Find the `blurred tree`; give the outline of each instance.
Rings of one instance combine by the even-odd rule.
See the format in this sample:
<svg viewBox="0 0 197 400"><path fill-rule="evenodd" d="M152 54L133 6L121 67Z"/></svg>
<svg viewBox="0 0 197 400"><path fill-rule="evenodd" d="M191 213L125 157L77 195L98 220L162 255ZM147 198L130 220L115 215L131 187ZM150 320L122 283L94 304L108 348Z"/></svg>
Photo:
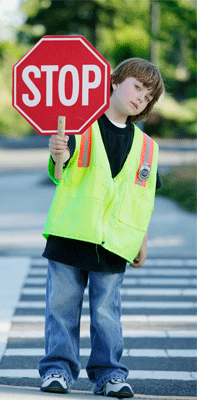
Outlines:
<svg viewBox="0 0 197 400"><path fill-rule="evenodd" d="M20 41L27 41L33 46L42 35L67 35L72 34L85 36L96 48L97 42L96 33L99 22L99 13L105 13L105 17L102 22L103 25L112 26L113 21L113 17L115 10L113 6L109 6L102 5L103 1L89 0L84 1L80 0L25 0L22 5L23 10L27 16L27 20L18 35Z"/></svg>
<svg viewBox="0 0 197 400"><path fill-rule="evenodd" d="M177 85L177 81L182 83L186 81L188 85L188 80L196 77L196 13L195 2L192 0L162 0L158 1L160 8L160 29L157 37L160 39L162 44L161 49L162 53L160 55L160 67L170 84L175 83L177 89L175 94L173 86L173 92L179 100L181 97L180 90ZM184 85L181 85L182 89L182 95L187 98L188 94L185 89ZM194 91L190 94L194 95ZM156 0L152 0L154 3Z"/></svg>
<svg viewBox="0 0 197 400"><path fill-rule="evenodd" d="M140 57L151 60L158 65L165 80L166 90L170 95L166 96L163 103L159 105L152 116L146 124L146 128L151 132L156 131L159 136L178 136L183 135L194 137L195 133L195 102L196 60L195 56L196 48L196 13L195 0L65 0L21 0L21 7L26 18L24 24L18 29L15 43L0 43L0 57L3 61L0 67L0 78L10 93L11 89L10 76L7 80L7 74L11 72L7 64L13 64L33 45L44 35L54 35L77 34L85 36L110 63L113 68L118 63L129 57ZM9 112L4 106L3 115L7 114L6 121L2 126L2 116L0 117L1 131L6 133L6 122L8 123L7 133L11 131L13 125L9 120ZM1 99L0 97L0 110L2 110ZM25 127L22 132L27 128L24 120ZM19 120L23 119L19 114Z"/></svg>
<svg viewBox="0 0 197 400"><path fill-rule="evenodd" d="M0 94L0 135L15 136L23 136L30 131L30 126L26 120L20 116L20 115L12 106L12 68L15 63L29 50L29 46L22 44L19 47L16 42L12 42L9 40L5 40L4 42L0 42L0 85L1 89Z"/></svg>
<svg viewBox="0 0 197 400"><path fill-rule="evenodd" d="M149 128L150 132L154 126L161 136L180 137L188 136L192 137L196 137L196 115L195 106L197 109L196 90L196 12L195 1L191 0L151 0L152 20L152 24L153 28L151 34L152 40L156 45L156 55L157 59L152 61L158 65L165 80L166 89L168 93L165 97L164 102L157 107L158 114L156 119L157 123L155 125L153 115L149 121ZM159 19L159 22L154 20L155 16ZM162 123L164 117L167 123Z"/></svg>

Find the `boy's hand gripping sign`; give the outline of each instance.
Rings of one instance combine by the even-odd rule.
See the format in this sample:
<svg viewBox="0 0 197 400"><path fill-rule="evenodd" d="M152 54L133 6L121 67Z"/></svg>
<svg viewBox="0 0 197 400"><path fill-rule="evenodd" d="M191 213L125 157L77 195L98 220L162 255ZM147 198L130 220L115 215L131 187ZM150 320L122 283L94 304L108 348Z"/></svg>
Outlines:
<svg viewBox="0 0 197 400"><path fill-rule="evenodd" d="M13 105L19 112L32 126L40 135L50 135L57 134L61 136L76 134L82 134L97 119L109 108L110 94L110 65L84 37L80 36L44 36L31 50L14 65L13 70ZM56 179L61 179L62 175L62 156L60 153L57 160L55 174Z"/></svg>

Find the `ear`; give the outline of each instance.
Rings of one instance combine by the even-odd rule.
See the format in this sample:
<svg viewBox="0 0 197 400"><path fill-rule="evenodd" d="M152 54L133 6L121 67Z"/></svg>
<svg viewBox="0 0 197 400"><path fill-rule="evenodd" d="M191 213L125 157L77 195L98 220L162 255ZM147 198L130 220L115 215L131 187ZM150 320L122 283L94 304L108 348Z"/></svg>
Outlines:
<svg viewBox="0 0 197 400"><path fill-rule="evenodd" d="M118 84L112 83L112 86L113 90L116 90L118 86Z"/></svg>

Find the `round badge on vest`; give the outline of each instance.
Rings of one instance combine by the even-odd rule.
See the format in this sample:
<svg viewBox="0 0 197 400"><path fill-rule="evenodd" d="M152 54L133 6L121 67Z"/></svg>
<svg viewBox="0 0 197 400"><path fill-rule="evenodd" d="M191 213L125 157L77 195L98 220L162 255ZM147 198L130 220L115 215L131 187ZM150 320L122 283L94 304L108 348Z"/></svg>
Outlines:
<svg viewBox="0 0 197 400"><path fill-rule="evenodd" d="M147 180L150 175L151 169L151 165L146 163L144 163L140 168L139 172L138 177L141 181L143 181Z"/></svg>

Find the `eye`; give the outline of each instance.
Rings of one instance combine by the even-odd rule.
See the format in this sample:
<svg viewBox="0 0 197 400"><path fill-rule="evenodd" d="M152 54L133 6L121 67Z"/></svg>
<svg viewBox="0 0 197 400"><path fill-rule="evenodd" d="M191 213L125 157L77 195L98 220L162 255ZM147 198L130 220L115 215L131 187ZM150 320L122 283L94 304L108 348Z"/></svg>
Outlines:
<svg viewBox="0 0 197 400"><path fill-rule="evenodd" d="M140 86L136 84L135 85L136 89L139 90L140 88Z"/></svg>
<svg viewBox="0 0 197 400"><path fill-rule="evenodd" d="M145 96L145 99L148 103L150 100L148 96Z"/></svg>

